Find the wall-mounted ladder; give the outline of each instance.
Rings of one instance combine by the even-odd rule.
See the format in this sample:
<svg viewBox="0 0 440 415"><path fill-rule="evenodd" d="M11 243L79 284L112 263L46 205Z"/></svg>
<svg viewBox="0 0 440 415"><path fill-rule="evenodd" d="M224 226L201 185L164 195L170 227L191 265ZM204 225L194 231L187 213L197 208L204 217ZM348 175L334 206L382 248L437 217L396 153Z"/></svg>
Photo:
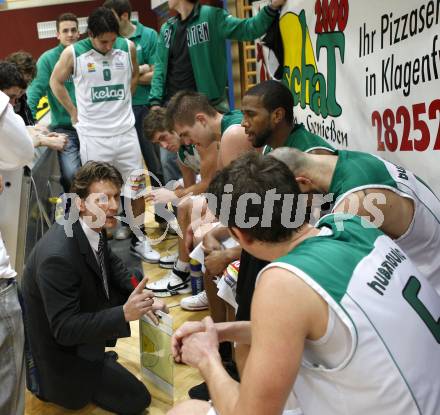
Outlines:
<svg viewBox="0 0 440 415"><path fill-rule="evenodd" d="M240 43L239 50L241 81L241 93L243 97L245 91L256 84L256 52L255 43L253 42L244 42ZM236 0L237 13L237 17L244 18L252 17L252 6L249 0Z"/></svg>

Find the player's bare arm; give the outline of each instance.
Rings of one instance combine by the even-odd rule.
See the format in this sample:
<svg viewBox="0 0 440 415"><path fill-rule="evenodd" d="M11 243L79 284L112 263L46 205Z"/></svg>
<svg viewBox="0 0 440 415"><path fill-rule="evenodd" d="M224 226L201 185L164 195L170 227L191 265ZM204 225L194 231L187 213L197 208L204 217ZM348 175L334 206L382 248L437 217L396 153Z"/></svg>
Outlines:
<svg viewBox="0 0 440 415"><path fill-rule="evenodd" d="M251 330L252 335L250 353L246 363L240 386L222 372L215 359L208 359L200 365L203 376L207 380L214 406L220 414L260 415L271 413L281 413L296 377L300 364L305 339L317 340L325 334L328 316L327 303L301 280L288 271L278 268L272 268L264 272L257 284L252 305ZM273 317L273 309L277 309L277 319ZM271 382L262 382L261 379L271 379ZM229 392L226 397L224 391L226 387ZM272 373L277 373L275 379Z"/></svg>
<svg viewBox="0 0 440 415"><path fill-rule="evenodd" d="M132 66L132 75L130 87L132 96L133 96L137 87L139 76L139 67L137 61L136 53L136 49L134 43L131 41L129 41L129 46L131 58Z"/></svg>
<svg viewBox="0 0 440 415"><path fill-rule="evenodd" d="M60 56L59 60L55 66L50 79L50 87L56 97L70 115L72 121L72 125L74 125L78 122L77 115L77 108L73 103L64 84L73 74L74 64L73 59L74 53L73 46L69 46L64 49Z"/></svg>
<svg viewBox="0 0 440 415"><path fill-rule="evenodd" d="M223 135L221 139L219 152L218 167L220 169L225 167L241 155L245 153L254 149L245 132L245 128L237 124L230 127Z"/></svg>
<svg viewBox="0 0 440 415"><path fill-rule="evenodd" d="M336 205L334 211L348 213L360 216L373 223L389 236L395 240L406 233L412 222L414 215L414 202L409 198L401 196L392 191L381 188L373 188L355 192L348 195Z"/></svg>

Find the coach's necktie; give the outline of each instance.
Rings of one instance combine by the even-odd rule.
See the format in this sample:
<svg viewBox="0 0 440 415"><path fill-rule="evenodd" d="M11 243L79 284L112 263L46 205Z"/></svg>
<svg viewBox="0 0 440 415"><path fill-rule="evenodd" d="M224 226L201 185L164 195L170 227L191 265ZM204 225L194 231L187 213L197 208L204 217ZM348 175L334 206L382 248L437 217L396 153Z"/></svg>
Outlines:
<svg viewBox="0 0 440 415"><path fill-rule="evenodd" d="M102 233L100 233L99 238L98 251L98 255L99 263L101 270L103 285L104 289L107 299L109 299L109 290L108 286L107 275L105 265L105 260L104 249L105 245L104 240Z"/></svg>

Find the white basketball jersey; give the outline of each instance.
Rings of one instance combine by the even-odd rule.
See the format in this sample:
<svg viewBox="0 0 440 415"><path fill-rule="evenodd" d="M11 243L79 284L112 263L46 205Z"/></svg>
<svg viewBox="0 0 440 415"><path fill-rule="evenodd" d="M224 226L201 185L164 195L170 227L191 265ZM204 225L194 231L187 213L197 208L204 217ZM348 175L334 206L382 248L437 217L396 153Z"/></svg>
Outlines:
<svg viewBox="0 0 440 415"><path fill-rule="evenodd" d="M195 146L191 144L192 145L181 145L178 151L177 155L178 159L182 164L191 169L197 174L201 173L200 172L200 165L201 163L200 156Z"/></svg>
<svg viewBox="0 0 440 415"><path fill-rule="evenodd" d="M338 159L329 192L333 193L336 201L335 207L349 194L363 189L374 188L385 188L405 197L413 198L415 209L413 220L407 232L395 241L410 257L413 262L424 276L429 279L440 295L440 201L428 186L411 172L384 160L377 156L365 153L350 151L338 151Z"/></svg>
<svg viewBox="0 0 440 415"><path fill-rule="evenodd" d="M345 358L335 367L329 366L320 359L311 361L307 359L307 345L294 389L304 415L438 415L440 411L440 298L431 285L411 262L407 255L389 238L377 229L364 227L359 217L348 217L343 222L343 229L339 231L342 215L326 215L316 226L324 230L319 236L307 239L288 254L268 266L285 268L300 278L319 294L351 333L347 341Z"/></svg>
<svg viewBox="0 0 440 415"><path fill-rule="evenodd" d="M132 128L135 122L132 106L130 86L132 74L132 65L128 39L117 38L111 50L104 55L93 48L92 41L88 38L74 44L72 48L74 55L74 66L73 79L75 86L76 97L78 112L78 123L76 127L79 133L90 136L109 137L123 134Z"/></svg>

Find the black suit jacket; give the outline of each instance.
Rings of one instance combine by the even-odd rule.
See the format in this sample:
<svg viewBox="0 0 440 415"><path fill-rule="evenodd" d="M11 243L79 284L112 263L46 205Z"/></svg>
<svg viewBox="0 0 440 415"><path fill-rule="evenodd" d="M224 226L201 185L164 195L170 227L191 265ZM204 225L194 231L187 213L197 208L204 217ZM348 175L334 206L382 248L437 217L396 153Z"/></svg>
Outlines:
<svg viewBox="0 0 440 415"><path fill-rule="evenodd" d="M55 223L37 244L27 260L22 282L22 288L26 312L28 336L40 383L40 395L50 401L71 409L80 408L90 402L101 375L103 364L105 346L119 338L130 336L130 329L125 320L122 307L132 290L129 272L118 257L105 244L105 258L110 296L107 300L103 286L101 272L95 256L79 222L73 224L73 237L67 237L62 226Z"/></svg>

